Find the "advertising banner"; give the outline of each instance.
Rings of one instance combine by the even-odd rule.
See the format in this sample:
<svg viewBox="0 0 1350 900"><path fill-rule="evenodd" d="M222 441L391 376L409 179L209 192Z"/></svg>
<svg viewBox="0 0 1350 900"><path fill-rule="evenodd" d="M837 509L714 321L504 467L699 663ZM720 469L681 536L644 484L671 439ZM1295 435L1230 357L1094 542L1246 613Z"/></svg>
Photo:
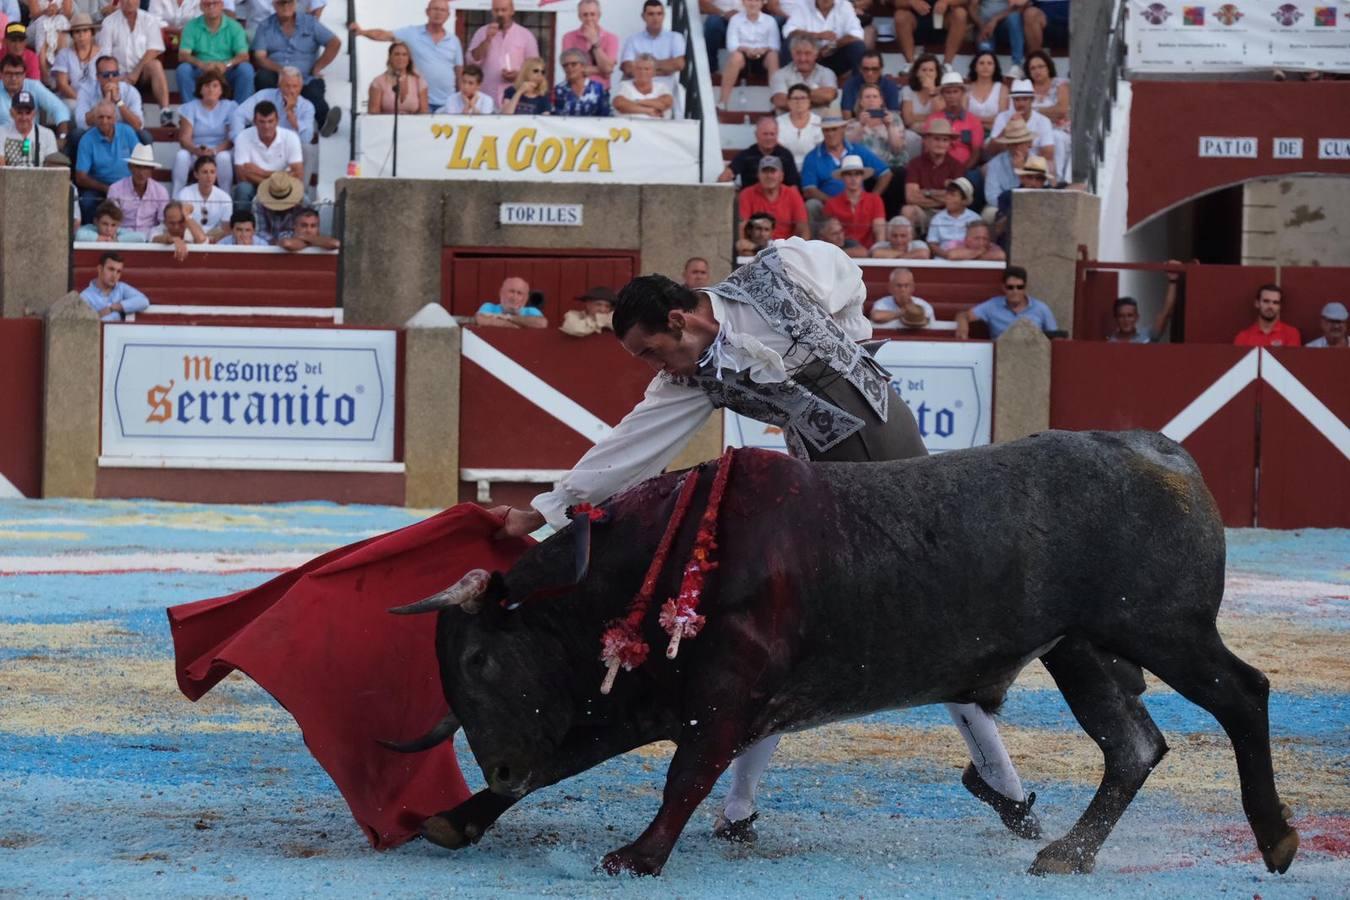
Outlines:
<svg viewBox="0 0 1350 900"><path fill-rule="evenodd" d="M891 341L881 347L875 358L891 372L891 383L914 415L927 448L933 453L984 445L991 442L992 426L993 343ZM724 412L724 443L731 447L756 447L787 452L781 429L728 411Z"/></svg>
<svg viewBox="0 0 1350 900"><path fill-rule="evenodd" d="M240 460L393 461L394 449L396 335L394 331L354 330L218 328L180 326L117 325L103 329L102 456L127 458L219 460L223 469Z"/></svg>
<svg viewBox="0 0 1350 900"><path fill-rule="evenodd" d="M1128 68L1135 73L1215 73L1272 68L1350 72L1350 3L1345 0L1242 0L1228 3L1182 2L1175 0L1130 0L1128 24Z"/></svg>
<svg viewBox="0 0 1350 900"><path fill-rule="evenodd" d="M467 179L590 183L669 184L697 183L699 179L699 126L697 120L635 121L622 118L436 115L399 117L397 177L429 179ZM360 118L360 159L362 176L393 177L394 116L368 115Z"/></svg>

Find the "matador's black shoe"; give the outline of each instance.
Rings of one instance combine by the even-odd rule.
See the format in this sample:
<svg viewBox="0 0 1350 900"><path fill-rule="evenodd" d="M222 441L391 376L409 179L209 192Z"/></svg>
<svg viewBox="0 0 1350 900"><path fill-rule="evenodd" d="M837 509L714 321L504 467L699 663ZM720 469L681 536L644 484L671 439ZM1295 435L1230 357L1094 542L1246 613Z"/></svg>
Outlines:
<svg viewBox="0 0 1350 900"><path fill-rule="evenodd" d="M745 844L752 844L756 842L758 837L754 824L758 816L758 811L744 819L732 822L723 814L718 815L713 831L714 836L730 843Z"/></svg>
<svg viewBox="0 0 1350 900"><path fill-rule="evenodd" d="M1017 836L1033 840L1041 838L1042 832L1038 818L1031 809L1037 797L1034 792L1028 793L1024 801L1014 801L992 788L982 777L972 762L966 768L962 777L962 783L969 792L978 799L994 808L1007 828Z"/></svg>

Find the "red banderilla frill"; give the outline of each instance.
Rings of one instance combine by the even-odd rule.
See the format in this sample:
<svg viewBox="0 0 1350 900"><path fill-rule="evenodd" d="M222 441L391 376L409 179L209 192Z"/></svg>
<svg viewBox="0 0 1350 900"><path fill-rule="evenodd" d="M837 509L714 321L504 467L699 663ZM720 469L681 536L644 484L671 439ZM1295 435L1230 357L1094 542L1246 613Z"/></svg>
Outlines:
<svg viewBox="0 0 1350 900"><path fill-rule="evenodd" d="M729 448L721 458L697 534L691 557L685 568L678 594L663 605L659 621L661 625L671 636L666 652L667 659L675 659L682 639L696 637L705 622L705 617L697 612L705 584L705 576L719 565L711 558L717 547L717 523L720 506L729 476L733 455Z"/></svg>

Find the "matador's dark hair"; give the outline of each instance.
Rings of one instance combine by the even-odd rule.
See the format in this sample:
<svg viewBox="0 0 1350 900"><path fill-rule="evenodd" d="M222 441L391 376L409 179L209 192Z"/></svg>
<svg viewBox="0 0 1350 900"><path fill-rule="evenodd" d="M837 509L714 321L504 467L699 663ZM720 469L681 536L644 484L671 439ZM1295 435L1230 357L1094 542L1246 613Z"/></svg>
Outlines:
<svg viewBox="0 0 1350 900"><path fill-rule="evenodd" d="M636 324L650 332L657 333L668 331L668 314L676 308L687 312L696 308L698 299L695 293L669 278L658 274L651 274L633 279L618 292L612 323L616 336L621 339Z"/></svg>

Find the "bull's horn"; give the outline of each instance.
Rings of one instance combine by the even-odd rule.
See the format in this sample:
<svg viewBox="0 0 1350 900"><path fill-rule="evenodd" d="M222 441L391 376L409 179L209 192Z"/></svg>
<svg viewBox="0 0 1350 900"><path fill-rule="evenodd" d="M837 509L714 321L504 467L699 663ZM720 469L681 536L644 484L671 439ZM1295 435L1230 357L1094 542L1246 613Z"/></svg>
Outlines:
<svg viewBox="0 0 1350 900"><path fill-rule="evenodd" d="M461 726L452 710L423 736L407 742L398 742L378 740L379 744L391 750L402 753L414 753L424 751L438 745L450 737Z"/></svg>
<svg viewBox="0 0 1350 900"><path fill-rule="evenodd" d="M467 573L454 585L425 599L408 605L393 608L388 611L399 616L444 610L454 606L460 606L467 613L478 613L482 605L479 599L486 588L491 576L486 570L474 569Z"/></svg>

